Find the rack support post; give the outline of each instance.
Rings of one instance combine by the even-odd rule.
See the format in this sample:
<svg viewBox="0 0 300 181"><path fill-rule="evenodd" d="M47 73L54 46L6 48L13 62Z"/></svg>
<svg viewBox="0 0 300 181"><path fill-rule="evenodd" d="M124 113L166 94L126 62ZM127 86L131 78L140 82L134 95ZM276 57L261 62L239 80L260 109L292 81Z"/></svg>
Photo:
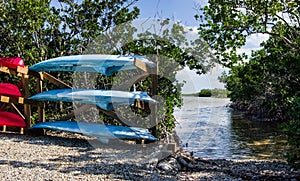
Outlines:
<svg viewBox="0 0 300 181"><path fill-rule="evenodd" d="M25 99L27 99L29 96L29 76L24 74L22 76L23 93ZM25 120L27 127L27 128L31 127L31 108L29 104L24 104L24 114Z"/></svg>
<svg viewBox="0 0 300 181"><path fill-rule="evenodd" d="M152 127L151 131L153 135L153 136L158 137L158 114L157 116L158 110L158 103L156 103L153 105L153 109L151 109L151 113L150 122L156 124ZM158 71L159 73L158 64L158 58L156 55L156 59L154 61L156 65L154 71L151 75L152 83L152 87L151 92L152 96L154 96L158 95ZM153 114L152 112L153 110Z"/></svg>

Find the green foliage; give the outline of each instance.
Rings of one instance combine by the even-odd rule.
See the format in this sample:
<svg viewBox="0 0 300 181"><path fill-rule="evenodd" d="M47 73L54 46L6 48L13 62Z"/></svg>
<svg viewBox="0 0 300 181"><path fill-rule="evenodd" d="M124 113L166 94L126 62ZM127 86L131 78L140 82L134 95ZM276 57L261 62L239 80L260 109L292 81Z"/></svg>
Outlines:
<svg viewBox="0 0 300 181"><path fill-rule="evenodd" d="M300 76L299 71L299 58L298 54L294 52L289 52L290 48L279 38L274 37L269 39L264 45L264 49L258 51L252 54L252 58L247 62L231 68L229 75L225 80L227 88L230 92L229 96L238 109L245 110L249 113L258 117L281 121L288 120L292 117L288 110L289 110L289 103L286 101L288 97L292 97L299 91L300 85L298 81Z"/></svg>
<svg viewBox="0 0 300 181"><path fill-rule="evenodd" d="M266 118L270 120L276 120L284 123L282 124L283 132L289 136L289 143L295 146L299 146L299 102L300 78L299 45L300 25L299 1L288 0L278 1L252 1L248 0L238 1L229 0L225 1L209 0L209 4L201 9L202 13L195 18L202 19L200 27L200 33L205 41L206 41L216 50L216 54L221 62L231 68L229 74L221 76L221 80L225 82L229 91L229 96L233 102L233 108L240 109L257 118ZM247 37L257 33L270 34L269 40L261 44L263 50L254 51L248 61L246 54L237 54L237 49L245 45ZM289 153L288 161L294 163L298 160L299 164L299 151L298 155L293 153Z"/></svg>
<svg viewBox="0 0 300 181"><path fill-rule="evenodd" d="M229 96L234 103L236 108L247 111L248 113L258 117L281 120L288 120L292 116L288 113L289 105L286 101L288 97L294 96L299 89L299 57L298 53L299 41L298 31L299 24L298 19L299 15L295 1L268 1L262 4L260 1L218 1L210 0L208 6L202 8L203 21L200 26L200 34L215 50L220 59L231 68L228 76L222 76L221 81L225 82L229 91ZM262 43L263 49L252 53L251 58L246 61L242 61L246 56L237 54L236 49L246 44L246 37L255 33L266 33L272 36L267 42ZM289 17L289 22L280 15L283 10ZM196 18L202 18L198 14Z"/></svg>
<svg viewBox="0 0 300 181"><path fill-rule="evenodd" d="M280 124L280 126L282 129L283 133L287 135L288 137L288 142L292 145L296 146L297 149L294 150L294 152L287 153L287 159L288 163L292 165L297 168L300 168L300 155L298 151L300 147L300 97L296 96L295 97L289 98L288 97L288 102L290 105L290 109L289 111L293 118L293 120L285 122Z"/></svg>
<svg viewBox="0 0 300 181"><path fill-rule="evenodd" d="M178 71L183 69L183 66L188 66L192 69L196 69L198 74L205 72L211 67L214 62L214 58L211 54L208 47L203 42L198 39L192 42L186 38L186 29L178 23L172 23L168 20L156 20L142 23L149 24L150 28L146 31L138 34L138 27L133 26L134 23L129 22L115 27L111 29L103 35L97 37L93 44L87 49L88 52L110 54L141 55L146 55L149 60L158 63L158 91L157 95L153 95L152 84L153 80L151 76L141 81L135 83L134 86L128 87L128 89L148 92L151 97L161 97L159 105L166 105L159 108L158 112L160 124L159 125L159 132L162 137L174 130L175 124L175 120L173 113L175 107L180 107L182 103L180 90L181 91L182 84L177 81L175 76ZM139 71L125 71L113 76L112 85L119 85L129 80L133 80L143 73ZM151 124L149 114L141 112L135 112L139 114L139 118L135 118L128 114L124 117L128 120L130 120L130 125L147 127ZM123 108L122 114L126 114ZM156 27L156 29L151 29L151 27Z"/></svg>
<svg viewBox="0 0 300 181"><path fill-rule="evenodd" d="M209 89L202 89L198 94L199 97L211 97L212 95L212 91Z"/></svg>
<svg viewBox="0 0 300 181"><path fill-rule="evenodd" d="M256 118L261 118L283 122L282 127L284 133L288 135L289 143L295 146L299 146L299 108L297 108L297 98L295 96L299 94L300 86L300 79L299 54L291 50L290 46L285 43L285 41L277 37L272 37L261 45L265 48L252 53L252 56L249 61L232 67L228 76L222 77L222 80L225 81L227 88L230 92L229 96L233 102L233 107L245 111ZM300 160L295 153L287 153L289 163L294 164Z"/></svg>
<svg viewBox="0 0 300 181"><path fill-rule="evenodd" d="M300 125L299 120L294 121L293 119L292 121L288 121L281 124L282 129L283 133L286 133L284 134L288 135L289 143L293 145L294 145L299 148L300 146Z"/></svg>
<svg viewBox="0 0 300 181"><path fill-rule="evenodd" d="M51 0L28 0L12 1L6 0L1 2L0 13L0 34L1 38L0 47L0 56L17 56L21 57L25 60L25 64L29 66L35 63L51 58L65 55L78 54L82 53L85 48L93 38L97 36L111 27L124 22L137 18L139 13L139 9L135 7L129 11L129 6L133 4L136 0L132 1L126 0L100 1L96 0L85 0L80 3L74 3L74 1L64 0L60 0L58 6L50 6Z"/></svg>
<svg viewBox="0 0 300 181"><path fill-rule="evenodd" d="M187 94L183 94L183 96L187 96L202 97L208 97L223 98L227 98L229 93L230 92L225 89L213 88L215 89L203 89L199 92L197 93Z"/></svg>
<svg viewBox="0 0 300 181"><path fill-rule="evenodd" d="M45 24L47 20L51 14L49 7L49 0L39 0L35 1L26 0L22 1L1 1L0 14L1 14L0 21L0 34L1 38L0 49L0 56L18 56L24 58L26 64L30 65L40 60L45 56L45 52L46 48L41 41L46 34L46 29Z"/></svg>
<svg viewBox="0 0 300 181"><path fill-rule="evenodd" d="M228 66L231 66L238 62L242 59L248 57L244 54L237 54L237 49L242 47L246 42L246 37L252 34L259 33L264 33L281 38L287 46L299 52L299 32L298 28L300 23L299 20L298 2L289 0L277 1L261 1L243 0L239 1L233 0L224 1L214 0L209 0L207 6L201 8L199 14L195 16L197 20L201 20L200 28L200 34L211 46L214 49L221 62Z"/></svg>
<svg viewBox="0 0 300 181"><path fill-rule="evenodd" d="M131 20L137 18L140 10L132 5L138 0L112 0L108 1L90 0L84 0L79 3L68 0L59 0L57 6L51 6L51 0L18 0L14 1L6 0L0 1L0 56L17 56L24 59L25 65L29 66L44 60L60 56L82 54L88 44L96 37L110 28L117 25ZM62 106L58 103L54 103L50 102L46 108L52 111L47 111L46 119L56 119L56 116L64 110L69 110L68 103ZM52 75L72 85L72 74L68 73L56 72ZM11 81L11 77L1 73L0 81L17 83L18 80ZM44 90L54 89L54 86L46 82L43 86ZM34 83L30 83L31 94L34 94L35 88ZM33 116L33 123L35 121L36 116ZM57 110L54 115L52 110Z"/></svg>
<svg viewBox="0 0 300 181"><path fill-rule="evenodd" d="M88 53L98 53L132 55L147 55L152 61L156 60L155 56L164 57L159 59L159 75L158 96L162 97L166 108L158 111L163 113L162 122L160 125L161 132L168 132L172 131L175 125L175 120L172 114L175 106L181 106L181 98L180 91L182 86L175 78L176 72L186 65L195 70L200 74L206 71L212 66L214 57L210 53L209 48L204 42L199 39L192 41L186 40L185 35L187 30L178 23L171 24L169 20L157 21L162 28L159 35L152 31L147 31L143 33L137 34L137 28L131 26L131 21L137 17L140 10L132 5L138 0L111 0L107 1L91 0L84 0L77 3L70 0L59 0L57 6L51 6L51 0L22 0L15 1L5 0L0 3L0 56L18 56L23 58L27 66L55 57ZM109 89L113 87L116 75L108 77L83 73L74 74L59 72L53 72L54 76L75 87L83 87ZM70 110L73 105L47 102L46 119L57 119ZM153 80L150 77L135 84L137 90L145 91L151 93L151 84ZM56 88L46 81L43 85L43 90L48 90ZM115 124L114 120L108 118L100 114L102 120ZM141 119L148 113L144 113L139 110L134 110ZM91 82L73 82L78 79L82 80L82 77ZM137 74L129 72L122 74L130 77ZM30 84L31 95L35 89L34 84ZM36 122L37 114L33 113L33 122ZM1 77L2 80L10 80L10 78ZM128 89L134 90L133 86ZM91 115L82 115L87 117Z"/></svg>

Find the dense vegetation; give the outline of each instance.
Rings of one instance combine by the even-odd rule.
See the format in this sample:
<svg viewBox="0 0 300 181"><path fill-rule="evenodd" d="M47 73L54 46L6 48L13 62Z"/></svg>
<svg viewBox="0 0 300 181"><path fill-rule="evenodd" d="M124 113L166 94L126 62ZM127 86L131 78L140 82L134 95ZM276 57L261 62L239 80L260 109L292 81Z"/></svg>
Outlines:
<svg viewBox="0 0 300 181"><path fill-rule="evenodd" d="M209 89L202 89L198 94L199 97L211 97L212 95L212 91Z"/></svg>
<svg viewBox="0 0 300 181"><path fill-rule="evenodd" d="M171 21L167 19L165 20L148 20L149 27L144 27L148 31L136 34L138 39L133 38L138 28L129 23L124 24L111 29L108 35L99 36L96 41L97 43L92 46L94 51L99 53L141 55L145 55L151 60L157 61L159 71L158 76L158 90L157 99L160 100L160 107L158 116L160 124L159 125L159 131L164 136L175 128L175 119L173 113L175 106L180 107L182 103L181 96L181 90L182 84L177 81L175 77L177 71L181 70L184 66L188 66L192 69L196 69L198 74L204 73L212 66L214 58L210 53L207 45L198 39L192 41L187 39L185 35L190 31L186 29L179 23ZM148 76L148 78L135 85L136 89L148 92L153 97L151 89L152 78ZM149 128L149 119L145 115L139 119L135 119L127 116L126 119L130 120L130 125L135 126L141 126ZM129 80L140 74L136 72L124 73L115 75L119 77L115 81L120 82ZM104 47L102 45L108 43L112 46ZM115 41L113 42L106 42L107 39ZM124 32L129 32L131 33L124 34ZM183 43L186 47L182 47ZM132 86L130 90L134 90ZM120 84L115 82L114 82L114 84ZM121 44L123 46L117 46Z"/></svg>
<svg viewBox="0 0 300 181"><path fill-rule="evenodd" d="M172 131L175 124L174 116L172 115L174 107L181 105L181 100L180 89L182 85L177 82L175 78L176 71L180 70L184 66L188 66L192 69L195 69L199 75L207 70L211 65L212 56L209 51L208 46L199 39L192 41L186 39L185 36L187 30L178 23L172 23L168 20L160 21L155 22L160 32L147 31L137 34L137 28L132 26L131 22L139 16L139 9L133 5L138 0L86 0L76 3L74 1L66 0L50 1L52 0L29 0L15 1L5 0L0 2L0 56L16 56L21 57L25 60L25 64L29 66L41 61L60 56L94 53L125 55L148 55L154 60L159 56L159 75L158 96L162 97L162 105L166 105L164 110L158 110L164 113L161 119L160 132ZM72 74L60 72L53 72L53 75L71 85L78 87L85 86L91 88L111 89L115 82L114 78L117 74L109 77L105 77L101 75L83 74ZM46 120L58 119L72 109L72 104L63 104L47 102ZM142 82L128 89L136 88L137 90L149 92L151 96L155 97L157 95L151 95L151 85L152 79L150 77ZM1 82L11 82L13 78L1 73ZM117 124L116 122L101 114L100 117L111 124ZM50 84L44 81L44 90L56 88ZM130 72L122 77L130 78L134 77L135 73ZM82 82L74 82L74 79L80 79L86 77L84 86ZM35 89L33 82L30 88L33 95ZM31 120L34 122L37 114L35 112ZM91 79L93 76L96 80ZM54 5L54 2L59 3ZM143 119L143 112L141 116Z"/></svg>
<svg viewBox="0 0 300 181"><path fill-rule="evenodd" d="M202 89L197 93L187 94L183 94L183 96L187 96L204 97L208 97L223 98L227 98L227 95L230 93L225 89L216 88L212 89Z"/></svg>
<svg viewBox="0 0 300 181"><path fill-rule="evenodd" d="M299 41L300 35L300 25L299 2L290 0L276 1L250 1L246 0L240 1L220 1L210 0L209 5L201 9L203 14L200 14L195 17L203 20L200 26L200 33L203 37L215 50L220 62L231 69L228 75L224 75L220 79L226 83L227 88L230 92L229 96L233 102L233 107L245 111L253 117L282 122L283 131L289 136L290 142L299 147L300 133L299 115L300 77ZM262 49L253 52L249 58L246 54L238 54L237 50L245 44L248 36L258 33L268 34L271 38L262 44ZM290 153L289 161L293 161L297 160L297 153Z"/></svg>
<svg viewBox="0 0 300 181"><path fill-rule="evenodd" d="M0 56L16 56L24 59L25 65L29 66L41 61L60 56L74 55L83 53L87 45L96 37L104 32L108 29L119 24L135 19L139 14L139 9L136 7L130 7L138 0L116 0L110 1L86 0L79 4L66 0L52 1L58 3L53 5L51 0L29 0L15 1L5 0L0 2L0 34L1 38L0 45ZM71 105L67 103L63 108L60 104L47 102L46 119L58 119L63 114L67 113L68 109ZM63 80L68 84L72 84L72 74L57 72L53 72L53 75ZM13 82L14 77L7 76L7 74L1 74L1 82ZM44 82L44 90L54 89L54 85ZM33 78L30 85L31 94L34 94L35 88ZM37 114L33 112L32 122L34 123Z"/></svg>

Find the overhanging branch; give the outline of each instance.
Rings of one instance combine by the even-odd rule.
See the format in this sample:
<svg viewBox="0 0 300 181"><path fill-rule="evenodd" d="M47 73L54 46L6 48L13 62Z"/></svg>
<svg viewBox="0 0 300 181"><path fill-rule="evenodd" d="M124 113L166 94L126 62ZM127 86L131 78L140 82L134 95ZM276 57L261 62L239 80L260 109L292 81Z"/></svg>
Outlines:
<svg viewBox="0 0 300 181"><path fill-rule="evenodd" d="M250 34L260 33L264 34L268 34L272 36L276 36L282 38L283 41L290 47L295 51L298 51L296 52L300 51L299 47L295 46L295 44L289 39L283 35L279 33L270 32L266 31L262 31L260 32L253 32Z"/></svg>

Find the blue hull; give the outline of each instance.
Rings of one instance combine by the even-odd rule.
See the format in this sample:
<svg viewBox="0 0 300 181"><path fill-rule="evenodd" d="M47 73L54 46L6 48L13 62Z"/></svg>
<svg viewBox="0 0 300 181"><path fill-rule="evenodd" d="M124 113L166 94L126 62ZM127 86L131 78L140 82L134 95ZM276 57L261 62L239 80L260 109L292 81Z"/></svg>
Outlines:
<svg viewBox="0 0 300 181"><path fill-rule="evenodd" d="M138 92L140 91L133 92L106 90L84 89L56 89L36 94L28 99L42 101L56 101L71 102L75 102L87 104L92 104L96 105L102 109L107 110L112 110L114 106L125 105L130 105L134 104L134 101L137 100L143 101L151 103L157 102L149 96L146 92Z"/></svg>
<svg viewBox="0 0 300 181"><path fill-rule="evenodd" d="M59 57L43 61L32 66L28 69L38 72L60 71L75 72L97 72L107 76L109 76L116 72L123 70L132 70L138 68L134 64L134 59L137 58L142 61L152 66L156 65L144 57L138 56L139 57L128 56L110 55L92 54L89 55L79 55Z"/></svg>
<svg viewBox="0 0 300 181"><path fill-rule="evenodd" d="M61 121L57 121L53 122L45 122L39 123L31 127L30 129L47 129L61 131L69 132L74 133L78 133L89 136L93 136L102 139L102 138L106 139L115 138L121 139L140 140L144 140L155 141L157 140L147 129L134 127L117 126L100 124L92 123L81 122Z"/></svg>

